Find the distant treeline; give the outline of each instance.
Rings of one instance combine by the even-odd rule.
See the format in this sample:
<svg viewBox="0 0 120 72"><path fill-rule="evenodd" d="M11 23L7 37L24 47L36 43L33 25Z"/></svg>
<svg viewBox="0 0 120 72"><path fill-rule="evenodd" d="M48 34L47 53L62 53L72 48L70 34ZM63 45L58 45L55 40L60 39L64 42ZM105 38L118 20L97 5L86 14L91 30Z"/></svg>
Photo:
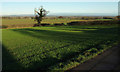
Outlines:
<svg viewBox="0 0 120 72"><path fill-rule="evenodd" d="M62 18L67 19L76 19L81 20L79 19L84 20L89 20L102 19L116 19L116 17L114 16L46 16L48 17L44 17L44 19L64 19ZM30 16L21 16L17 17L2 17L2 19L34 19L34 17Z"/></svg>

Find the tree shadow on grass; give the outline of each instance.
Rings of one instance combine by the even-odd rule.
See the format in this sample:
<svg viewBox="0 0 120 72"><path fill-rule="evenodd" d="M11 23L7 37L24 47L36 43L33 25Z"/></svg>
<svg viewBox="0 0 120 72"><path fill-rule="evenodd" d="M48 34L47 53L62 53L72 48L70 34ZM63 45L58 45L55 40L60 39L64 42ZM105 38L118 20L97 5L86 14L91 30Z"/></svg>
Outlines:
<svg viewBox="0 0 120 72"><path fill-rule="evenodd" d="M16 30L18 29L14 30L13 31L26 35L37 38L43 40L52 40L65 41L71 42L77 40L82 39L91 38L91 35L85 34L81 34L77 33L79 34L75 33L65 32L56 31L44 30L32 29L28 28L30 29L24 29L18 30L20 29Z"/></svg>
<svg viewBox="0 0 120 72"><path fill-rule="evenodd" d="M2 71L5 72L15 71L18 70L16 71L21 70L22 72L23 67L22 66L14 57L9 51L10 50L6 50L8 49L2 44Z"/></svg>
<svg viewBox="0 0 120 72"><path fill-rule="evenodd" d="M22 34L27 35L33 37L35 37L39 39L46 40L56 40L60 41L58 40L62 41L61 40L65 41L65 40L70 42L73 41L79 40L82 39L80 40L85 39L90 39L100 37L108 37L110 35L118 35L120 30L120 29L116 27L117 28L94 28L97 30L78 30L78 28L77 28L73 30L67 30L70 31L82 31L82 33L80 32L81 33L77 32L79 33L70 32L58 31L53 30L55 31L51 30L46 30L32 29L29 28L25 29L13 29L13 31L18 32ZM88 28L91 29L93 28Z"/></svg>

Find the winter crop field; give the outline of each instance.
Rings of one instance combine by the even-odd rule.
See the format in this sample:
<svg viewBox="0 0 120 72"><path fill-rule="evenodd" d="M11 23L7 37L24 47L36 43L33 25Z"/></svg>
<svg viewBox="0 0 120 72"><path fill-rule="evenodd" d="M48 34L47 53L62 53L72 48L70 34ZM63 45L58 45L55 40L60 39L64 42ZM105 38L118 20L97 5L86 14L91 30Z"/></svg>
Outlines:
<svg viewBox="0 0 120 72"><path fill-rule="evenodd" d="M20 29L2 29L2 35L3 55L3 70L66 70L76 66L86 61L87 60L92 58L103 52L104 50L108 49L117 44L118 44L118 32L119 30L117 25L85 25L81 25L79 26L65 26L41 27L35 27Z"/></svg>

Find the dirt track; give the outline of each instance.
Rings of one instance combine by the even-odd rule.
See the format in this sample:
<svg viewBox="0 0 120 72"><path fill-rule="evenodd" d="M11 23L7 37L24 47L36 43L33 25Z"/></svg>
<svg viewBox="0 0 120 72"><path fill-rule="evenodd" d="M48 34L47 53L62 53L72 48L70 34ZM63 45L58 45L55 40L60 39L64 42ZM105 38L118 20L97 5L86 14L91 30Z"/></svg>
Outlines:
<svg viewBox="0 0 120 72"><path fill-rule="evenodd" d="M78 66L67 71L68 72L72 72L70 71L75 72L79 72L83 71L87 72L91 72L96 71L94 72L98 71L102 71L101 72L105 71L120 72L120 45L114 47L110 49L109 49L96 57L92 59L85 62L86 63L81 64Z"/></svg>

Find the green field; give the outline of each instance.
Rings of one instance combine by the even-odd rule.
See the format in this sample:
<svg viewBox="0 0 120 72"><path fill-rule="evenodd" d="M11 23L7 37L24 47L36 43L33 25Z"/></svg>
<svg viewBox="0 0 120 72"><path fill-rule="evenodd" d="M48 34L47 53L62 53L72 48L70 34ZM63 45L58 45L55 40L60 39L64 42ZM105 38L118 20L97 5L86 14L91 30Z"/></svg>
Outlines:
<svg viewBox="0 0 120 72"><path fill-rule="evenodd" d="M20 29L2 29L2 33L3 57L3 70L66 70L80 64L89 59L96 56L97 55L107 49L110 48L118 43L118 27L116 26L110 25L108 26L98 25L96 26L65 26L47 27L36 27Z"/></svg>

